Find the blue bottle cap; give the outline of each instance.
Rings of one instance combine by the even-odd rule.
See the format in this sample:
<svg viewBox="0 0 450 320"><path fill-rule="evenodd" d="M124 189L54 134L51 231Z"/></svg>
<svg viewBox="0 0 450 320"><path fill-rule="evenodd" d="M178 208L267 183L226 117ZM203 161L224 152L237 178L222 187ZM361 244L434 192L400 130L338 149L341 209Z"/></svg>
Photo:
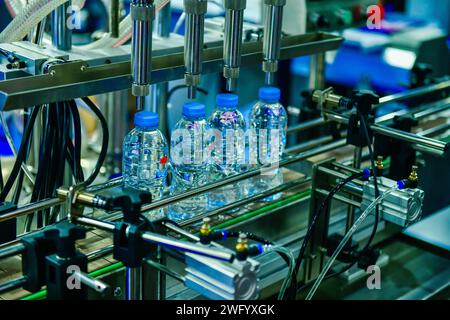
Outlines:
<svg viewBox="0 0 450 320"><path fill-rule="evenodd" d="M224 93L226 94L221 94L217 95L216 99L216 103L219 109L233 109L237 108L238 104L238 96L234 94Z"/></svg>
<svg viewBox="0 0 450 320"><path fill-rule="evenodd" d="M146 111L140 111L135 114L134 122L136 127L157 128L159 124L159 116L157 113Z"/></svg>
<svg viewBox="0 0 450 320"><path fill-rule="evenodd" d="M205 105L197 102L188 102L183 105L183 109L182 113L184 117L191 118L198 118L205 117L206 114L205 109Z"/></svg>
<svg viewBox="0 0 450 320"><path fill-rule="evenodd" d="M279 101L281 94L280 89L279 89L275 87L263 87L259 89L259 96L260 100L261 100L268 103L275 103Z"/></svg>

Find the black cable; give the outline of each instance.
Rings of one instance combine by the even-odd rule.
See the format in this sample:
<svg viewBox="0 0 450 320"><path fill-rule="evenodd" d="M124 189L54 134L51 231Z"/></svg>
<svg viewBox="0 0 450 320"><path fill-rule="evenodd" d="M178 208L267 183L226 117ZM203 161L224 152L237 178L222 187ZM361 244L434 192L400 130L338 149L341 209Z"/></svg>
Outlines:
<svg viewBox="0 0 450 320"><path fill-rule="evenodd" d="M21 144L19 149L17 155L15 163L7 180L4 187L0 193L0 202L4 202L11 189L14 184L15 180L18 175L21 168L22 163L25 161L26 153L29 141L32 131L39 109L38 107L35 107L31 115L30 119L26 128L23 135Z"/></svg>
<svg viewBox="0 0 450 320"><path fill-rule="evenodd" d="M331 270L329 270L327 274L322 281L322 282L339 275L344 273L353 267L357 262L356 260L345 267L338 271L330 273ZM314 281L311 281L297 289L297 294L298 294L302 291L310 287L314 284Z"/></svg>
<svg viewBox="0 0 450 320"><path fill-rule="evenodd" d="M167 101L169 101L172 95L177 91L181 89L187 88L187 86L185 85L179 85L174 87L168 91L167 96ZM208 91L202 88L197 87L197 90L205 95L208 95L209 93Z"/></svg>
<svg viewBox="0 0 450 320"><path fill-rule="evenodd" d="M376 209L375 220L371 235L367 243L363 249L360 253L358 258L353 262L344 268L340 271L333 273L327 275L324 279L328 279L334 277L347 271L357 263L363 252L367 250L371 245L376 234L378 228L379 216L379 208L377 204ZM377 180L373 149L372 148L372 143L369 136L365 119L363 115L360 116L361 126L363 129L368 146L374 182L375 194L375 198L378 198L379 194L378 182ZM302 290L310 284L306 284L306 285L295 291L298 292ZM323 201L320 211L324 206L327 201ZM333 192L333 197L336 192ZM332 191L328 194L331 195Z"/></svg>
<svg viewBox="0 0 450 320"><path fill-rule="evenodd" d="M372 142L370 139L365 119L362 113L360 117L361 119L361 124L367 141L370 158L372 170L375 192L375 198L376 200L379 196L378 179L377 179L375 163L374 158L374 153L372 147ZM377 203L375 210L375 219L374 224L371 235L366 245L363 250L364 251L370 247L377 232L379 220L379 206Z"/></svg>
<svg viewBox="0 0 450 320"><path fill-rule="evenodd" d="M366 173L360 172L350 176L343 180L331 190L313 217L302 243L296 262L292 276L291 283L290 287L286 291L287 295L290 299L294 299L297 291L297 276L309 242L315 229L318 219L328 204L334 196L337 193L348 183L358 178L362 177Z"/></svg>
<svg viewBox="0 0 450 320"><path fill-rule="evenodd" d="M100 171L103 164L106 158L107 153L108 149L109 137L109 132L107 123L105 118L98 107L87 97L81 98L86 104L94 113L100 121L102 129L102 145L98 160L94 169L90 176L85 180L84 184L87 186L91 184L95 179Z"/></svg>
<svg viewBox="0 0 450 320"><path fill-rule="evenodd" d="M239 237L240 234L245 234L247 238L256 242L266 245L273 245L273 243L272 242L254 234L250 232L232 231L226 231L227 235L227 237L232 237L236 238Z"/></svg>
<svg viewBox="0 0 450 320"><path fill-rule="evenodd" d="M19 176L17 180L16 185L15 191L12 199L13 203L13 204L17 205L20 199L23 184L24 178L24 170L20 170ZM29 120L29 110L27 109L26 108L23 117L23 128L26 128L27 125ZM26 159L28 159L29 151L31 147L31 144L33 135L31 135L28 145L26 153Z"/></svg>
<svg viewBox="0 0 450 320"><path fill-rule="evenodd" d="M0 159L0 189L3 189L4 187L3 173L2 169L1 158Z"/></svg>
<svg viewBox="0 0 450 320"><path fill-rule="evenodd" d="M84 176L81 165L81 122L79 113L78 108L74 100L68 101L68 105L72 114L73 123L74 131L74 141L73 145L74 147L73 160L74 176L76 179L76 183L80 183L84 180Z"/></svg>

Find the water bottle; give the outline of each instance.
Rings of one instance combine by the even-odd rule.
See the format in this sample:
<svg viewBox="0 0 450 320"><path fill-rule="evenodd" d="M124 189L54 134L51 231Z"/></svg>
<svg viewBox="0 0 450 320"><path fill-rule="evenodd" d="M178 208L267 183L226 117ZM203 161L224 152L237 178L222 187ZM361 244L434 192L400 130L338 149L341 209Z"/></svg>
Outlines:
<svg viewBox="0 0 450 320"><path fill-rule="evenodd" d="M123 181L125 187L152 193L152 201L160 199L163 195L168 169L168 148L167 141L163 134L158 130L159 120L159 115L153 112L142 111L135 114L134 122L136 127L125 136L123 147Z"/></svg>
<svg viewBox="0 0 450 320"><path fill-rule="evenodd" d="M171 188L171 194L174 195L203 185L207 183L209 178L210 156L209 144L206 138L209 125L206 119L205 109L205 105L194 102L184 104L182 112L182 118L179 120L171 134L171 161L173 177ZM207 210L208 200L204 193L199 195L179 202L169 206L169 218L177 221L190 218Z"/></svg>
<svg viewBox="0 0 450 320"><path fill-rule="evenodd" d="M271 166L272 170L264 170L255 183L255 187L253 190L263 191L275 188L283 183L283 178L282 171L278 168L278 163L281 159L286 144L287 118L287 113L284 107L279 103L280 95L280 89L273 87L262 87L259 91L259 100L252 108L250 115L250 129L249 136L250 162L256 166ZM264 199L264 201L272 201L281 198L281 193Z"/></svg>
<svg viewBox="0 0 450 320"><path fill-rule="evenodd" d="M219 94L216 98L217 108L209 118L209 122L211 127L212 149L212 179L216 180L240 173L245 169L245 130L246 126L244 118L241 112L237 109L238 105L238 99L237 95L231 94ZM232 185L228 185L213 192L209 195L209 204L210 208L217 208L236 201L244 197L242 183L238 183Z"/></svg>

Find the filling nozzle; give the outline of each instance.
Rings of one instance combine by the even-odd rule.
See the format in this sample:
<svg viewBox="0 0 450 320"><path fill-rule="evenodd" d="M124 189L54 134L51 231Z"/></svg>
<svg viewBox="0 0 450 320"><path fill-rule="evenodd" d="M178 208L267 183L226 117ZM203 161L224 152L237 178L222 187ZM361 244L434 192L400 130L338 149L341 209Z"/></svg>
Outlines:
<svg viewBox="0 0 450 320"><path fill-rule="evenodd" d="M282 28L283 8L286 4L286 0L264 0L265 10L265 18L263 44L263 50L264 58L262 66L263 66L263 70L266 74L266 85L272 85L274 81L274 75L278 70L278 62L280 54L280 47Z"/></svg>
<svg viewBox="0 0 450 320"><path fill-rule="evenodd" d="M185 28L185 46L184 50L185 68L185 83L188 88L188 98L191 99L195 98L197 86L200 84L200 77L202 69L202 61L204 37L204 25L205 15L207 11L207 0L184 0L184 10L186 15Z"/></svg>
<svg viewBox="0 0 450 320"><path fill-rule="evenodd" d="M141 110L144 106L145 96L148 96L150 91L151 68L152 48L152 27L155 16L155 8L153 0L132 0L130 8L133 28L132 35L132 52L131 56L132 64L132 94L137 97L136 109Z"/></svg>
<svg viewBox="0 0 450 320"><path fill-rule="evenodd" d="M226 80L226 87L227 91L234 91L236 86L236 82L239 76L239 72L241 60L241 50L243 30L243 17L246 6L246 0L224 0L225 14L224 41L224 66L223 73Z"/></svg>

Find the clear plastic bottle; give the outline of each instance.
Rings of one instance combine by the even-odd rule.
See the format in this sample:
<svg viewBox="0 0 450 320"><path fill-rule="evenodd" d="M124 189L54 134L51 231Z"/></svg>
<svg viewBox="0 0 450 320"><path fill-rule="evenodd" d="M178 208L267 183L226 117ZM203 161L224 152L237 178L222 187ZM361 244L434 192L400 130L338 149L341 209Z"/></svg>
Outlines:
<svg viewBox="0 0 450 320"><path fill-rule="evenodd" d="M210 169L210 159L209 144L206 137L209 125L206 119L205 109L205 105L194 102L190 102L183 105L182 117L176 125L171 135L171 163L173 170L173 178L171 188L171 194L174 195L203 185L207 183L209 179ZM176 220L180 220L190 218L207 210L208 202L207 197L204 193L199 195L179 202L169 206L169 218Z"/></svg>
<svg viewBox="0 0 450 320"><path fill-rule="evenodd" d="M238 109L238 96L233 94L219 94L216 98L217 110L209 117L209 123L211 127L212 151L212 179L216 180L240 173L246 169L245 160L245 130L246 126L244 118L242 114ZM244 191L242 183L237 183L232 185L228 185L213 192L209 195L209 204L210 208L217 208L241 199Z"/></svg>
<svg viewBox="0 0 450 320"><path fill-rule="evenodd" d="M158 130L159 120L158 114L152 112L142 111L135 114L135 128L126 135L123 146L123 180L125 187L150 192L153 201L161 198L163 194L168 170L168 146L167 141L163 134Z"/></svg>
<svg viewBox="0 0 450 320"><path fill-rule="evenodd" d="M279 103L280 97L280 89L273 87L262 87L259 91L259 100L252 108L250 115L250 131L249 135L250 163L256 166L270 166L274 169L262 172L255 184L254 193L259 192L277 187L283 183L283 178L282 171L279 169L278 164L282 157L286 143L287 120L287 113L284 107ZM266 201L272 201L280 198L280 194L263 199Z"/></svg>

